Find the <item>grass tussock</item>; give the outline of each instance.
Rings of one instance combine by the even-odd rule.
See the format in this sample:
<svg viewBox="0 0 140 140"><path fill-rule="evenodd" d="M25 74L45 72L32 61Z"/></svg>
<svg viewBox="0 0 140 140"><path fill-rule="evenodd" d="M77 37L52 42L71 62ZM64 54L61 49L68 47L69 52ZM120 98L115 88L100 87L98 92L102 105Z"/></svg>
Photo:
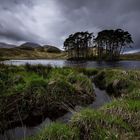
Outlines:
<svg viewBox="0 0 140 140"><path fill-rule="evenodd" d="M23 123L29 123L33 119L35 123L39 118L46 115L52 119L54 119L64 114L71 108L73 108L77 105L83 105L85 106L93 102L95 98L93 86L91 80L87 77L91 77L97 86L101 88L106 90L110 95L116 97L113 101L100 108L99 110L87 109L82 110L74 114L74 115L68 124L53 123L49 126L40 131L36 136L28 138L28 140L91 140L95 139L100 140L110 140L139 139L140 122L139 118L140 114L140 71L133 70L109 69L86 69L66 68L68 67L60 68L53 68L50 66L45 67L41 65L33 66L28 65L19 67L13 66L0 65L0 86L1 90L0 95L0 125L1 131L6 129L13 124L21 122L21 118Z"/></svg>
<svg viewBox="0 0 140 140"><path fill-rule="evenodd" d="M86 73L88 75L93 76L93 81L101 88L106 90L109 91L109 94L116 97L112 102L107 104L99 109L100 110L87 109L81 110L81 111L74 114L74 115L67 126L69 129L73 128L74 132L73 132L75 135L78 134L76 138L73 138L73 140L78 140L76 139L83 140L125 140L123 139L130 140L136 140L140 138L139 132L140 128L140 122L139 118L140 114L140 82L139 84L140 72L138 71L129 71L109 69L99 70L98 71L95 75L91 74L88 73L90 72L83 72L83 70L81 70L82 73ZM76 78L70 75L69 78L70 82L75 83L76 83L78 78ZM52 135L49 139L51 140L55 140L54 136L60 130L55 130ZM59 140L65 140L65 138L62 138L63 134L62 134L56 139ZM49 126L47 132L49 132L53 129L53 126ZM63 127L63 124L60 124L60 127ZM47 138L44 140L48 140L48 138ZM78 71L80 71L79 68Z"/></svg>
<svg viewBox="0 0 140 140"><path fill-rule="evenodd" d="M114 96L117 97L124 95L122 96L128 96L128 94L132 94L135 90L139 90L140 82L139 84L140 76L140 71L132 70L127 71L123 70L116 69L114 70L115 69L111 70L113 69L110 69L106 70L102 70L94 77L93 81L95 82L96 86L97 86L102 89L105 89L109 94Z"/></svg>
<svg viewBox="0 0 140 140"><path fill-rule="evenodd" d="M19 66L21 67L1 65L0 74L0 86L1 90L0 95L0 116L3 116L0 121L1 129L5 130L7 128L14 125L14 124L18 125L22 123L29 124L29 120L37 120L33 122L36 122L40 118L48 117L52 119L55 119L65 114L70 109L68 108L73 108L77 105L81 105L85 106L93 102L95 98L93 86L91 80L86 76L77 72L73 69L67 68L53 68L49 65L45 67L41 65L32 66L28 64L25 66ZM76 76L76 81L71 81L71 78Z"/></svg>
<svg viewBox="0 0 140 140"><path fill-rule="evenodd" d="M51 48L46 49L44 48L40 48L40 47L35 49L33 48L27 47L23 48L25 47L20 48L22 47L17 47L15 48L0 48L0 59L1 61L6 60L15 59L13 60L18 59L18 60L21 59L67 59L67 53L57 49Z"/></svg>
<svg viewBox="0 0 140 140"><path fill-rule="evenodd" d="M126 123L121 119L114 116L108 115L103 113L99 111L96 111L92 109L86 109L74 115L71 121L71 125L74 127L77 127L80 132L80 139L83 140L101 139L116 139L118 138L120 134L128 132L130 132L131 129L127 123Z"/></svg>
<svg viewBox="0 0 140 140"><path fill-rule="evenodd" d="M47 127L42 131L38 134L37 135L36 137L31 137L26 140L79 140L79 133L77 129L75 128L71 128L68 126L64 124L56 123L52 123L51 125Z"/></svg>

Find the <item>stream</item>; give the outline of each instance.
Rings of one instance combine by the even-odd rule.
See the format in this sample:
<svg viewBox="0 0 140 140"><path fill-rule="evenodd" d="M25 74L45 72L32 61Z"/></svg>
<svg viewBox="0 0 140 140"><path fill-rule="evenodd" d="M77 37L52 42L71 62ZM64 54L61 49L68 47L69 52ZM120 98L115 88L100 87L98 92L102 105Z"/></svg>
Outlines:
<svg viewBox="0 0 140 140"><path fill-rule="evenodd" d="M43 128L50 124L51 124L52 121L48 118L46 118L42 123L35 127L25 127L27 126L21 127L16 127L16 128L5 131L4 134L0 134L0 140L20 140L25 138L29 136L32 136L36 134ZM111 101L112 99L106 92L105 90L100 90L99 88L95 87L95 85L93 84L96 96L96 98L94 102L87 107L91 108L98 109L98 108ZM57 119L56 121L65 123L69 123L68 122L72 116L74 112L76 112L80 111L83 107L79 106L76 106L74 111L70 112L69 112L63 116Z"/></svg>

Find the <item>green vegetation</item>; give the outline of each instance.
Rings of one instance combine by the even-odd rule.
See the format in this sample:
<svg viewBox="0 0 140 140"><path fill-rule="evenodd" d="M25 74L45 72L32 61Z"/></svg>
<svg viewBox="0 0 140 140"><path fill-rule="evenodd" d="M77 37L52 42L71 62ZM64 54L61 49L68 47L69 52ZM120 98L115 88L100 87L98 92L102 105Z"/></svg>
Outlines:
<svg viewBox="0 0 140 140"><path fill-rule="evenodd" d="M24 66L16 67L18 66L9 66L1 64L0 67L0 90L1 88L0 97L0 130L1 132L9 128L25 124L30 126L35 125L41 122L42 118L48 117L53 120L61 116L78 105L87 107L86 106L94 101L95 97L93 86L91 80L95 83L98 87L107 91L109 95L114 97L114 100L97 110L90 108L86 108L78 112L75 112L68 124L63 124L56 122L54 122L42 130L35 136L27 138L27 140L91 140L95 139L104 140L117 140L130 139L134 140L139 139L140 122L139 118L140 114L140 71L136 70L107 69L95 69L73 68L66 68L68 67L60 68L54 68L49 65L45 66L40 65L32 66L28 64Z"/></svg>
<svg viewBox="0 0 140 140"><path fill-rule="evenodd" d="M3 131L10 127L14 127L14 125L22 125L20 124L35 125L31 123L37 123L42 120L42 118L48 117L51 119L55 119L65 114L69 109L73 108L77 105L81 105L85 106L92 103L95 98L93 86L91 81L88 77L81 73L78 73L76 70L68 68L53 68L50 66L45 67L41 65L33 66L29 65L17 67L15 66L7 66L0 64L0 90L1 88L0 97L0 117L1 115L0 124L0 130Z"/></svg>
<svg viewBox="0 0 140 140"><path fill-rule="evenodd" d="M135 88L140 86L139 82L140 72L135 70L136 71L130 70L129 71L121 70L117 69L119 70L109 69L107 70L102 70L95 76L93 80L94 80L95 84L102 89L106 89L109 94L116 96L120 96L120 95L124 96L134 92Z"/></svg>
<svg viewBox="0 0 140 140"><path fill-rule="evenodd" d="M64 124L56 123L52 123L51 125L47 127L40 133L35 137L31 137L26 139L29 140L60 140L58 139L65 140L79 140L78 135L79 133L77 129L76 128L72 128Z"/></svg>
<svg viewBox="0 0 140 140"><path fill-rule="evenodd" d="M71 119L68 124L64 125L65 124L60 124L54 123L40 132L38 135L29 139L32 140L40 139L39 136L44 140L63 140L67 139L68 134L70 134L69 139L76 140L123 140L125 139L136 140L140 138L139 132L140 128L140 122L139 118L140 114L140 81L139 83L140 77L140 71L128 71L117 69L97 69L99 70L91 69L80 69L76 70L81 73L81 72L89 76L93 76L93 81L98 85L103 84L100 87L108 91L109 87L109 95L117 97L110 103L109 103L97 110L92 109L90 108L84 109L79 112L75 113ZM61 127L65 131L61 135Z"/></svg>

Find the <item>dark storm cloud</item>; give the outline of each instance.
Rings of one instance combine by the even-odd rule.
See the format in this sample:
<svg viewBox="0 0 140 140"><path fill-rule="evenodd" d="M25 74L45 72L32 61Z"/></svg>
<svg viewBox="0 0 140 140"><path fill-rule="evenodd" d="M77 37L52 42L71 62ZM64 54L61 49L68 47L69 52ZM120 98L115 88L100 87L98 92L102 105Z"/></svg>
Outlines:
<svg viewBox="0 0 140 140"><path fill-rule="evenodd" d="M140 0L0 0L0 40L15 41L13 42L26 41L31 41L46 44L44 43L56 45L62 47L63 41L68 35L74 32L79 31L83 31L87 30L90 32L95 32L95 35L99 31L103 29L110 28L108 29L115 28L121 28L129 31L132 35L134 39L136 49L139 48L140 44L139 38L140 34L139 26L140 24Z"/></svg>

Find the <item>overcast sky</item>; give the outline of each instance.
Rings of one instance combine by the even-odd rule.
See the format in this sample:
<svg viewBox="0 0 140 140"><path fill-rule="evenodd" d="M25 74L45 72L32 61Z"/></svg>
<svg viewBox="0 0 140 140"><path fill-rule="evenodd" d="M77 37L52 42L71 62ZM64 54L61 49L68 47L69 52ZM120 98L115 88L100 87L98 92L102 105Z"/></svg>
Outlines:
<svg viewBox="0 0 140 140"><path fill-rule="evenodd" d="M20 44L24 42L32 42L44 44L49 44L54 45L58 47L63 47L63 42L68 35L77 31L85 31L94 32L95 34L99 31L103 29L112 29L121 28L129 31L132 35L133 39L135 43L134 46L136 50L140 48L140 15L140 0L0 0L0 42L5 42L9 43Z"/></svg>

